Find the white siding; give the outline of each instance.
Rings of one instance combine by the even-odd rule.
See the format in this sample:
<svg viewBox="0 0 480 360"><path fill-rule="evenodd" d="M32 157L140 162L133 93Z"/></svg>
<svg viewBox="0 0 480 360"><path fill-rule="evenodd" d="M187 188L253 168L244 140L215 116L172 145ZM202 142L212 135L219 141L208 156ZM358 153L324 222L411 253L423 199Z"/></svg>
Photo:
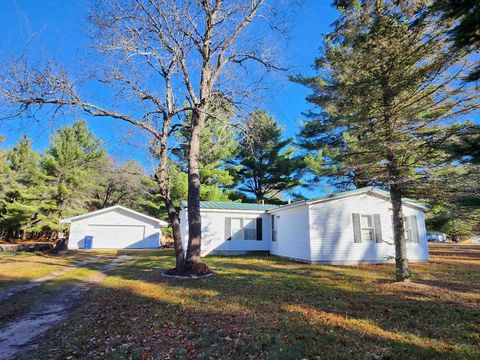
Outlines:
<svg viewBox="0 0 480 360"><path fill-rule="evenodd" d="M216 252L229 253L227 252L238 253L252 251L270 251L271 231L270 215L264 212L254 211L234 211L201 209L202 233L202 256L212 252ZM262 240L225 240L225 217L240 218L253 218L262 217ZM187 210L182 208L180 216L182 235L182 239L186 245L188 241L188 233Z"/></svg>
<svg viewBox="0 0 480 360"><path fill-rule="evenodd" d="M390 202L376 196L365 194L309 205L310 214L309 218L311 254L311 261L338 263L383 262L389 257L393 257L395 253L393 242L392 212ZM353 232L352 213L369 214L379 214L382 226L383 243L370 242L354 243ZM419 243L407 243L407 252L410 260L428 260L428 251L423 211L409 206L404 206L404 215L416 215L419 233Z"/></svg>
<svg viewBox="0 0 480 360"><path fill-rule="evenodd" d="M118 249L128 248L135 249L156 248L160 247L161 232L160 225L154 221L120 209L110 211L99 214L95 214L76 220L72 220L69 237L68 248L73 249L83 248L85 235L96 235L93 240L93 248ZM122 238L122 234L130 240L126 241Z"/></svg>
<svg viewBox="0 0 480 360"><path fill-rule="evenodd" d="M180 211L180 225L183 247L186 251L187 250L188 236L188 224L187 209L183 207Z"/></svg>
<svg viewBox="0 0 480 360"><path fill-rule="evenodd" d="M418 232L419 238L419 243L407 243L407 248L408 258L411 260L424 261L428 261L429 257L428 249L428 245L426 233L425 216L423 211L407 206L403 206L404 216L408 216L415 215L417 219ZM390 228L392 238L393 240L393 223ZM390 209L390 214L392 213Z"/></svg>
<svg viewBox="0 0 480 360"><path fill-rule="evenodd" d="M301 260L310 261L310 257L309 220L308 205L301 205L293 208L282 210L280 209L272 212L272 216L276 216L277 241L272 242L271 251L272 254L285 257Z"/></svg>
<svg viewBox="0 0 480 360"><path fill-rule="evenodd" d="M384 262L394 258L394 252L391 202L373 194L360 194L309 205L304 203L276 209L268 213L257 211L237 211L202 209L202 256L214 251L235 253L251 251L270 251L272 254L298 260L339 264L351 264L365 262ZM255 218L260 216L263 220L263 240L225 240L225 217ZM354 243L352 213L373 215L377 213L380 217L383 243L370 242ZM416 215L420 243L407 243L408 259L422 261L428 260L428 251L424 215L423 211L416 207L404 205L404 216ZM188 239L187 210L183 208L180 214L182 237L186 245ZM277 241L271 241L271 224L272 216L276 216L276 225Z"/></svg>

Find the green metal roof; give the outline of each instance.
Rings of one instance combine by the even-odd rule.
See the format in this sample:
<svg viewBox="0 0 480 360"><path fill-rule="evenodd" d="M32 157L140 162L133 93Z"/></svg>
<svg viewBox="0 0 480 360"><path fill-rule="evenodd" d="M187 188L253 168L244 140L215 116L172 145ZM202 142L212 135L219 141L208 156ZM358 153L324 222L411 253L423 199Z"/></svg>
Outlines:
<svg viewBox="0 0 480 360"><path fill-rule="evenodd" d="M203 209L213 209L236 210L266 211L303 203L311 203L325 201L332 199L341 198L364 193L374 193L385 198L390 198L390 192L371 186L352 190L324 195L316 198L295 202L291 204L281 205L282 206L265 204L265 205L252 203L226 202L201 201L199 206ZM418 201L407 198L402 198L403 203L418 207L423 209L428 210L428 206ZM187 208L188 204L185 200L181 202L182 207Z"/></svg>
<svg viewBox="0 0 480 360"><path fill-rule="evenodd" d="M203 209L213 209L236 210L242 210L261 211L265 211L273 209L278 207L277 205L265 204L266 205L251 203L227 202L200 201L200 207ZM180 203L184 207L188 207L188 202L184 200Z"/></svg>

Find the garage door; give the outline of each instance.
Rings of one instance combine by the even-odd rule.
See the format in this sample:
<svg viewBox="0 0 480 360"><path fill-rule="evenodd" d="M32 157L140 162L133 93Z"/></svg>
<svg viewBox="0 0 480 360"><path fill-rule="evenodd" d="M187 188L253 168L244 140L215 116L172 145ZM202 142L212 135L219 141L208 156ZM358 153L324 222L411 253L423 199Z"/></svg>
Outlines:
<svg viewBox="0 0 480 360"><path fill-rule="evenodd" d="M93 248L141 248L144 242L145 232L145 226L139 225L88 225L88 235L93 236Z"/></svg>

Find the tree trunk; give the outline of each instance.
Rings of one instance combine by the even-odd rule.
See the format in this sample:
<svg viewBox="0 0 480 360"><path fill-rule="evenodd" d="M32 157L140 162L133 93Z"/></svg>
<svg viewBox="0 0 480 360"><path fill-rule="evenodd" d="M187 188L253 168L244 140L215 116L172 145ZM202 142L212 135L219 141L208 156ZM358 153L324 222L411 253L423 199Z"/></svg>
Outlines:
<svg viewBox="0 0 480 360"><path fill-rule="evenodd" d="M159 187L160 194L166 208L171 226L175 252L176 262L175 268L178 273L182 272L185 268L185 254L181 234L179 216L170 196L170 185L168 180L167 167L168 160L167 156L168 150L167 138L163 137L159 144L159 152L155 154L158 156L159 164L155 172L154 177ZM165 119L163 133L167 134L167 126L169 123L169 119Z"/></svg>
<svg viewBox="0 0 480 360"><path fill-rule="evenodd" d="M188 184L188 214L189 236L186 261L187 265L191 265L200 261L201 247L201 224L200 201L200 189L199 166L198 160L200 151L200 134L203 126L205 115L200 110L197 113L193 115L197 119L194 119L192 128L189 151Z"/></svg>
<svg viewBox="0 0 480 360"><path fill-rule="evenodd" d="M411 275L410 273L407 255L407 251L404 232L403 212L402 205L402 191L400 185L396 184L392 184L390 190L393 214L393 223L394 237L395 251L396 273L396 281L409 281Z"/></svg>
<svg viewBox="0 0 480 360"><path fill-rule="evenodd" d="M171 225L172 229L172 234L174 241L174 245L176 261L176 269L180 274L184 270L185 266L185 253L183 247L183 243L181 235L180 227L180 223L178 214L173 204L172 200L169 198L164 200L167 211Z"/></svg>

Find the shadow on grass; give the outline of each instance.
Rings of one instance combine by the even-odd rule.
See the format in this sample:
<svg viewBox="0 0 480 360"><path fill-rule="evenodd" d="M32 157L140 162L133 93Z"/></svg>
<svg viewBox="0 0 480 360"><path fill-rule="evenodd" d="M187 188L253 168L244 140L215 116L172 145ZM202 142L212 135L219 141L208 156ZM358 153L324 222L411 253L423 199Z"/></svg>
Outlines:
<svg viewBox="0 0 480 360"><path fill-rule="evenodd" d="M360 275L352 275L352 267L314 266L296 263L273 257L238 258L210 257L204 261L217 272L217 276L200 280L165 280L160 277L161 271L173 267L174 258L167 254L156 254L149 257L138 258L117 269L68 322L44 339L45 344L34 354L36 358L52 359L73 356L77 358L168 358L174 355L178 358L228 358L290 359L319 357L323 359L341 359L382 357L398 359L411 358L437 359L442 358L474 359L479 357L478 337L480 312L477 308L467 308L455 300L445 302L429 298L427 294L413 294L405 292L379 292ZM379 266L367 271L379 270L381 279L391 276L391 268ZM366 271L360 265L359 272Z"/></svg>
<svg viewBox="0 0 480 360"><path fill-rule="evenodd" d="M42 282L37 282L28 277L16 277L8 278L8 275L3 275L2 282L2 295L7 295L11 291L11 295L5 298L0 301L0 330L8 321L29 311L31 307L41 302L50 303L52 307L56 305L51 299L55 298L57 294L65 290L70 289L88 283L85 277L93 274L92 271L100 271L109 261L109 259L102 259L94 263L90 263L80 267L74 267L66 272L63 272L56 277Z"/></svg>

